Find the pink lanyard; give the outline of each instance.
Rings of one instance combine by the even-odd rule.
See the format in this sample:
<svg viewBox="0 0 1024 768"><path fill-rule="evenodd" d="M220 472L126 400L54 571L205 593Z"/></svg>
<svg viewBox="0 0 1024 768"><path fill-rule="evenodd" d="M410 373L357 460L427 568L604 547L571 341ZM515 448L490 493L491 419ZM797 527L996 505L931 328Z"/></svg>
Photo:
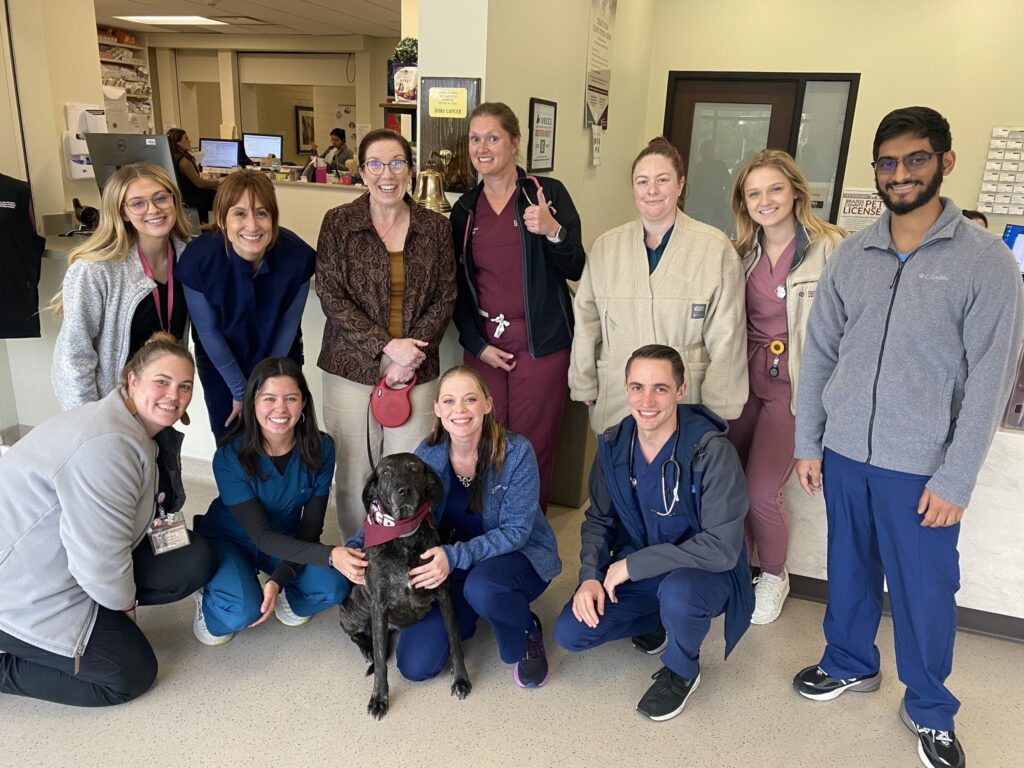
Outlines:
<svg viewBox="0 0 1024 768"><path fill-rule="evenodd" d="M173 312L174 292L173 269L174 253L169 241L167 247L167 289L168 293L167 310L168 315L167 328L164 327L158 287L151 289L161 330L171 331L171 320ZM145 275L156 283L153 271L143 252L137 245L137 252Z"/></svg>

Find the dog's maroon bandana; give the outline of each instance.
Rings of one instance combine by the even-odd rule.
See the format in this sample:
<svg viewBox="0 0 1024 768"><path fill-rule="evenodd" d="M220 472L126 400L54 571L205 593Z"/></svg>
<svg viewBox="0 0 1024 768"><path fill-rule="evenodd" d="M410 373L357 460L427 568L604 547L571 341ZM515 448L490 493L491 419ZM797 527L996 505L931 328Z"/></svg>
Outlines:
<svg viewBox="0 0 1024 768"><path fill-rule="evenodd" d="M425 518L429 525L433 526L433 519L430 515L431 504L429 500L424 502L412 517L404 520L398 520L385 512L379 500L373 500L363 524L364 536L364 547L376 546L413 533Z"/></svg>

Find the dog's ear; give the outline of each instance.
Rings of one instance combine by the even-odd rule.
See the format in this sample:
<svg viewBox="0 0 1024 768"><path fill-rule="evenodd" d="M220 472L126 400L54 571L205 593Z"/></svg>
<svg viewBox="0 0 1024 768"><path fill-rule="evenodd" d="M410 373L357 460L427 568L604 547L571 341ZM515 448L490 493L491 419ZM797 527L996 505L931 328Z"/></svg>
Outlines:
<svg viewBox="0 0 1024 768"><path fill-rule="evenodd" d="M368 510L371 502L379 497L377 485L378 479L378 475L375 469L371 474L366 483L362 492L362 500L364 510Z"/></svg>
<svg viewBox="0 0 1024 768"><path fill-rule="evenodd" d="M439 503L444 499L444 493L443 484L439 476L430 466L425 464L424 466L426 479L425 488L425 492L432 503Z"/></svg>

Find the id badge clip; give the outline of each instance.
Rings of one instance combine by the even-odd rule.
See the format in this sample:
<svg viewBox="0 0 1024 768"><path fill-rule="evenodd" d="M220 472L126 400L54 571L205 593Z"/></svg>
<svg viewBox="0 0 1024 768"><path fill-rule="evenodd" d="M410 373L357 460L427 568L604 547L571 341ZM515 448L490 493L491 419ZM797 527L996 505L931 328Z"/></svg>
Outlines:
<svg viewBox="0 0 1024 768"><path fill-rule="evenodd" d="M190 543L189 534L182 510L167 514L162 505L166 494L161 493L157 496L156 507L157 513L147 529L147 533L154 555L160 555L186 546Z"/></svg>

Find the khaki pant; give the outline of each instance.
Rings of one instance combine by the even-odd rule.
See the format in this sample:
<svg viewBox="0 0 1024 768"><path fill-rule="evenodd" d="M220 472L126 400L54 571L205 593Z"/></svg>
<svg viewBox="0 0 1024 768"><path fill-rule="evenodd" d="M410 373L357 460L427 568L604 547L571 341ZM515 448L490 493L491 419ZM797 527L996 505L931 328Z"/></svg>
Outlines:
<svg viewBox="0 0 1024 768"><path fill-rule="evenodd" d="M347 540L361 526L366 513L362 501L362 491L371 471L367 450L367 429L369 420L370 440L374 463L378 462L381 455L413 451L432 428L434 419L433 405L439 380L416 384L411 394L412 414L406 423L396 428L383 428L371 415L368 420L369 397L373 388L323 371L323 416L325 431L334 439L336 452L335 494L339 527L343 538ZM389 361L385 356L381 368L382 373Z"/></svg>

